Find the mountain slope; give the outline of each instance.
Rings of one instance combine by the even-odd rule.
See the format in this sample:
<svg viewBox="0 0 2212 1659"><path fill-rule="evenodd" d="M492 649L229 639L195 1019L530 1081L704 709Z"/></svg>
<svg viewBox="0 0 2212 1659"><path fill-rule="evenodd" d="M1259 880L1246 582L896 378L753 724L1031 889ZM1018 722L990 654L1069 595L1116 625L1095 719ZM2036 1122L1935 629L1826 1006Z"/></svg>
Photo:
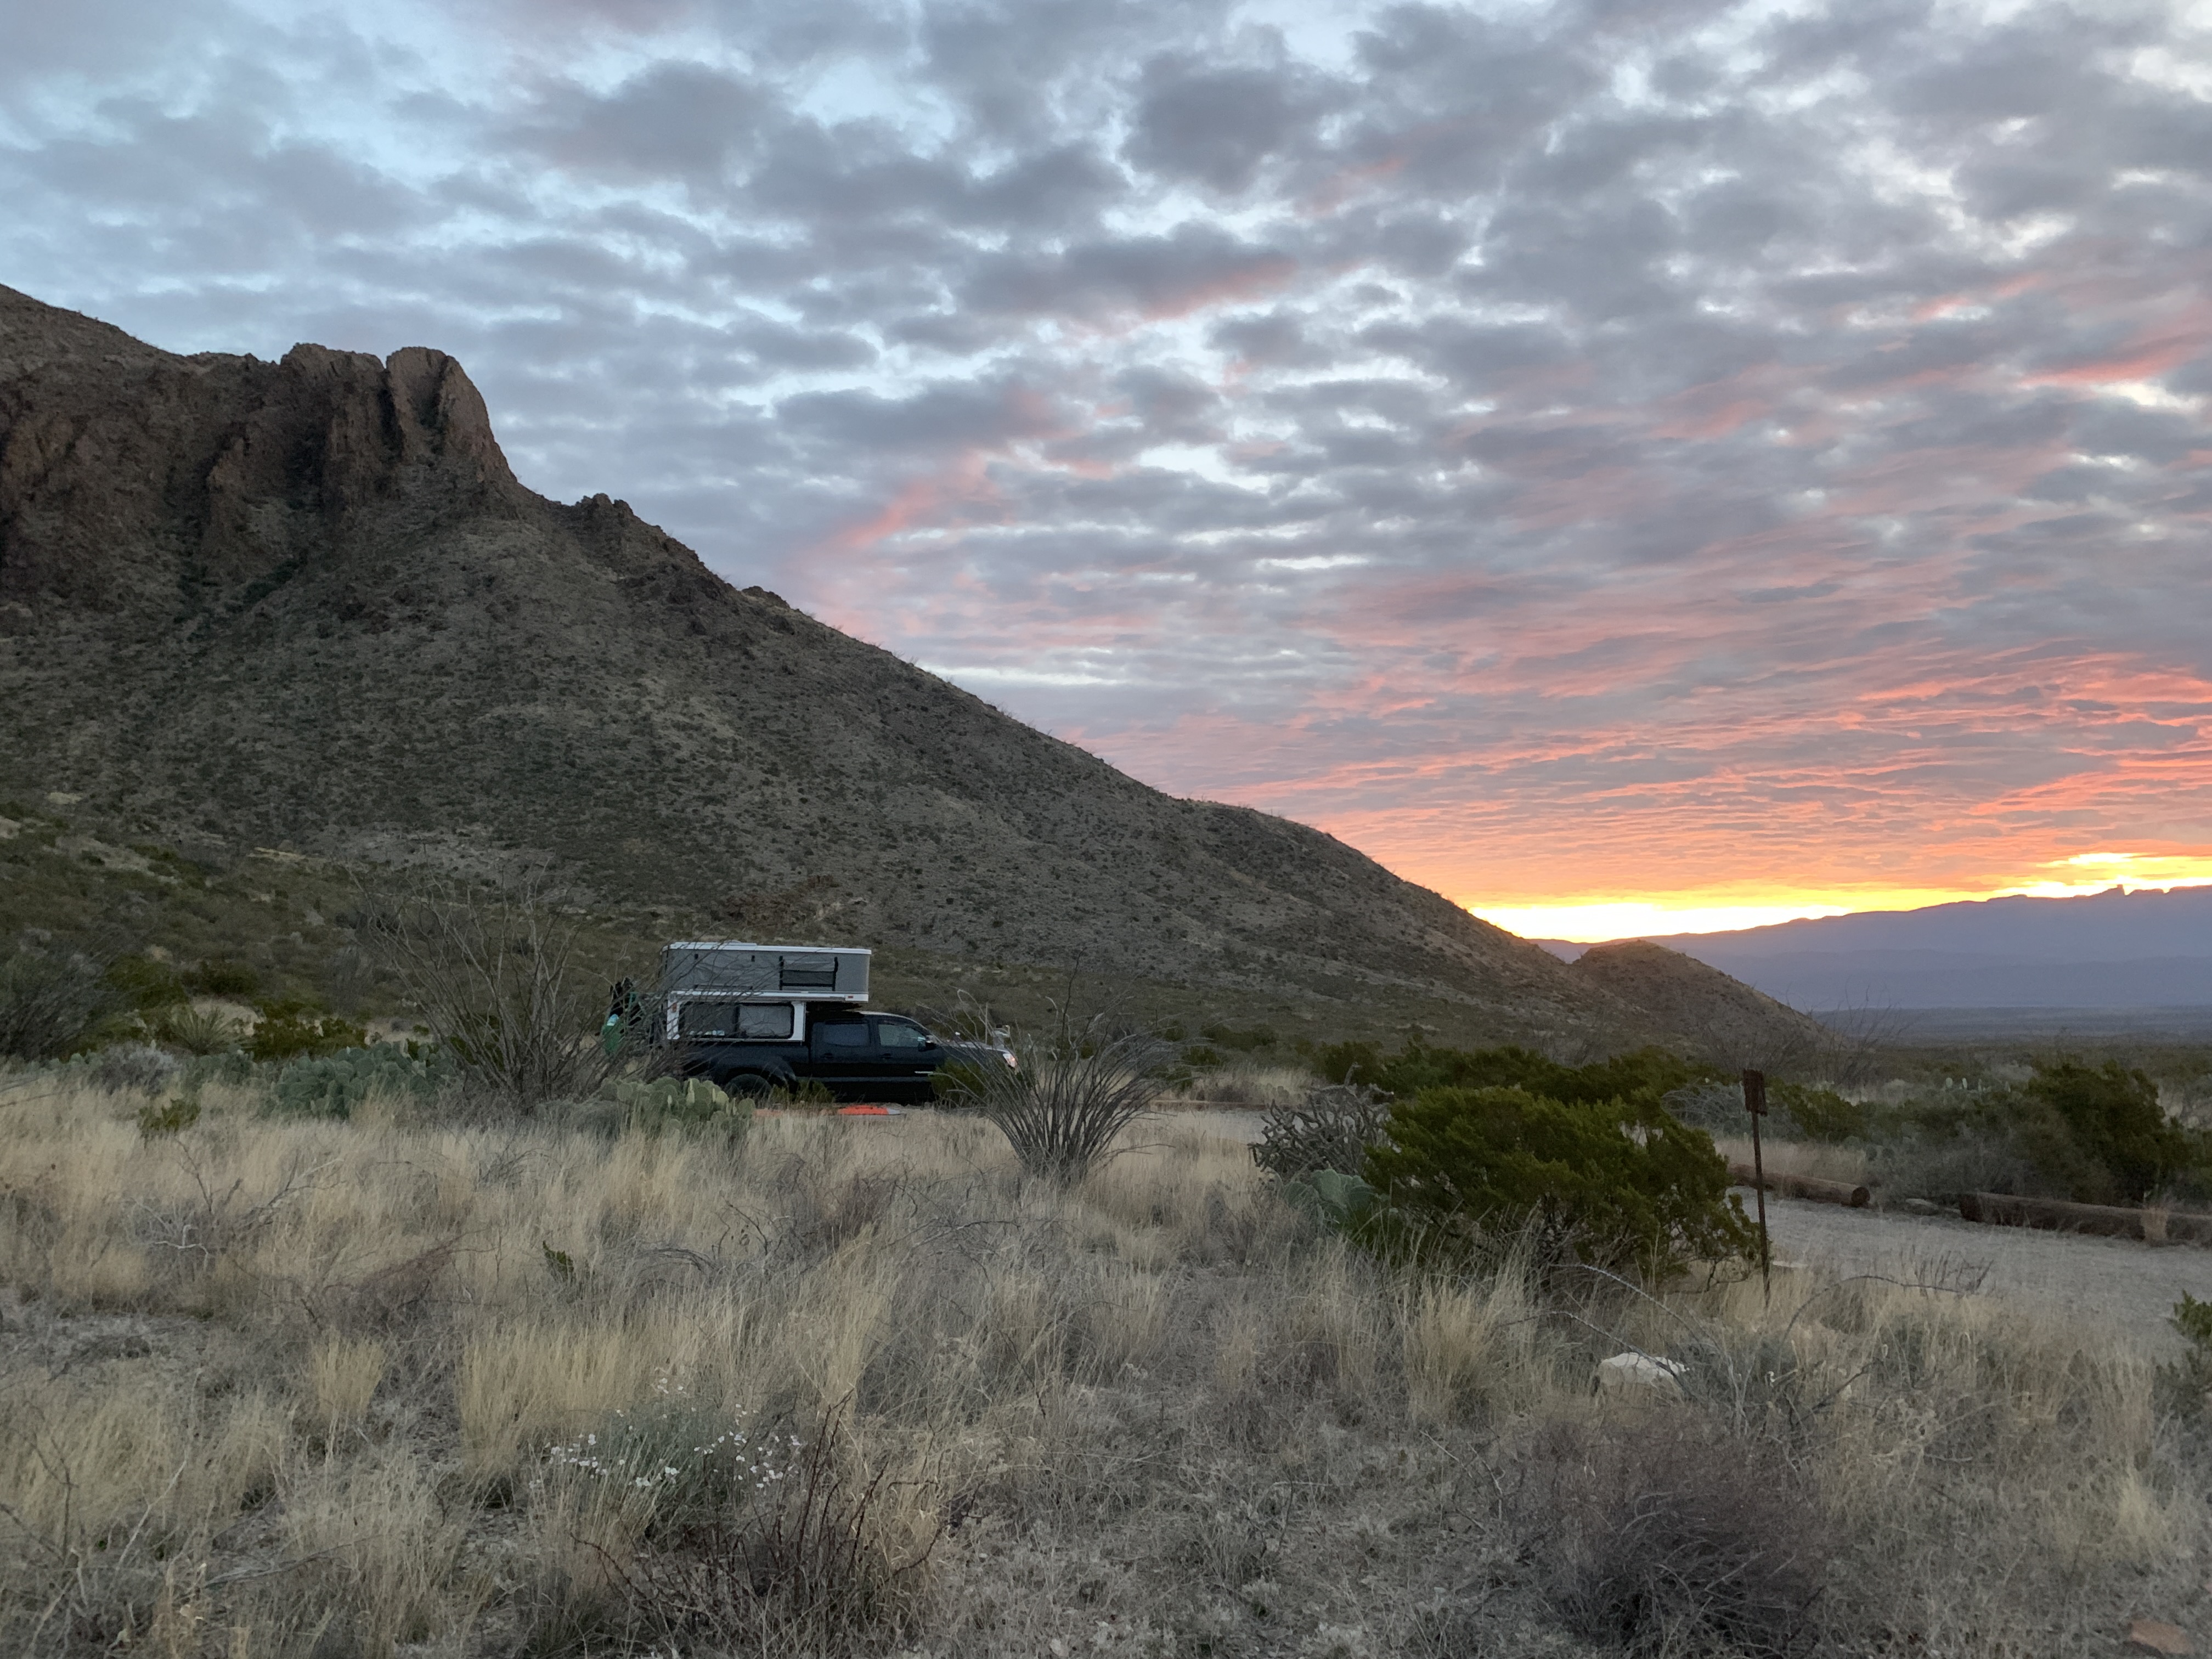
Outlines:
<svg viewBox="0 0 2212 1659"><path fill-rule="evenodd" d="M1374 1001L1402 993L1466 1008L1471 1032L1646 1034L1645 1018L1554 960L1316 830L1246 809L1171 799L756 589L734 590L667 536L603 495L564 506L524 489L504 462L482 400L453 359L419 348L378 359L301 344L281 360L160 352L106 325L0 288L0 783L84 793L100 808L172 830L348 859L480 867L544 859L608 902L664 904L738 933L799 933Z"/></svg>
<svg viewBox="0 0 2212 1659"><path fill-rule="evenodd" d="M1730 1066L1787 1069L1800 1067L1833 1045L1832 1033L1814 1018L1687 955L1643 939L1595 945L1582 954L1573 964L1574 973L1645 1012L1655 1024L1685 1038L1702 1055Z"/></svg>

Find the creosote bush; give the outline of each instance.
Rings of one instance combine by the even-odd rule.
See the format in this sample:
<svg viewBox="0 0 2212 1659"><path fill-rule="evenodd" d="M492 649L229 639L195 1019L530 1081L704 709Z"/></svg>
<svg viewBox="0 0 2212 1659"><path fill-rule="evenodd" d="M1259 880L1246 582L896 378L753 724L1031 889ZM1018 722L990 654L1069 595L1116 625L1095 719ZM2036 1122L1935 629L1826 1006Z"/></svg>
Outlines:
<svg viewBox="0 0 2212 1659"><path fill-rule="evenodd" d="M274 1000L259 1006L258 1021L244 1043L244 1051L257 1062L330 1056L344 1050L362 1048L367 1043L366 1029L361 1023L337 1015L303 998Z"/></svg>
<svg viewBox="0 0 2212 1659"><path fill-rule="evenodd" d="M2055 1123L2036 1125L2030 1132L2055 1143L2039 1161L2069 1178L2074 1196L2090 1201L2138 1203L2197 1159L2198 1149L2185 1129L2168 1121L2160 1108L2157 1086L2143 1072L2111 1061L2095 1068L2071 1058L2040 1062L2021 1091L2027 1101L2043 1109Z"/></svg>
<svg viewBox="0 0 2212 1659"><path fill-rule="evenodd" d="M1397 1255L1449 1260L1479 1253L1498 1237L1526 1233L1543 1263L1567 1261L1642 1270L1662 1278L1689 1260L1747 1255L1753 1238L1740 1201L1730 1193L1728 1167L1705 1133L1683 1124L1653 1101L1565 1102L1514 1087L1431 1088L1393 1108L1384 1142L1366 1153L1365 1179L1384 1199L1370 1225L1376 1237Z"/></svg>

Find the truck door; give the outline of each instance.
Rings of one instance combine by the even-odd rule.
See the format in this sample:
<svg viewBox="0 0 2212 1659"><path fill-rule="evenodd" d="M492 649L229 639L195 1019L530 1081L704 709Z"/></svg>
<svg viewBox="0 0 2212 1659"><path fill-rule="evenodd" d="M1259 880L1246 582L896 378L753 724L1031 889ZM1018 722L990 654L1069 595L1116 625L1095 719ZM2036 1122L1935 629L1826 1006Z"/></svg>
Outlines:
<svg viewBox="0 0 2212 1659"><path fill-rule="evenodd" d="M871 1017L874 1039L872 1053L880 1079L907 1094L921 1089L926 1099L927 1077L944 1065L946 1057L930 1034L915 1022L896 1017Z"/></svg>
<svg viewBox="0 0 2212 1659"><path fill-rule="evenodd" d="M839 1018L817 1014L809 1023L810 1073L830 1088L842 1092L865 1087L878 1068L867 1020L859 1016Z"/></svg>

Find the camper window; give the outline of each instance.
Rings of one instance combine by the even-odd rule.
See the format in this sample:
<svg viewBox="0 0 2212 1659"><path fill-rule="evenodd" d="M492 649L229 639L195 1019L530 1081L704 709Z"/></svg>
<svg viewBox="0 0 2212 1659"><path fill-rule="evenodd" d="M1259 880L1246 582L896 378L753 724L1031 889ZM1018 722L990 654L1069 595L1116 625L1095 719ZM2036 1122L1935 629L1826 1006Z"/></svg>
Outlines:
<svg viewBox="0 0 2212 1659"><path fill-rule="evenodd" d="M741 1004L738 1009L738 1034L741 1037L767 1039L787 1039L793 1034L793 1006L789 1003Z"/></svg>
<svg viewBox="0 0 2212 1659"><path fill-rule="evenodd" d="M680 1005L678 1018L679 1032L687 1037L732 1036L732 1017L736 1011L732 1005L711 1002L686 1001Z"/></svg>
<svg viewBox="0 0 2212 1659"><path fill-rule="evenodd" d="M821 955L788 956L781 958L779 989L817 989L835 990L836 983L836 964L835 957Z"/></svg>

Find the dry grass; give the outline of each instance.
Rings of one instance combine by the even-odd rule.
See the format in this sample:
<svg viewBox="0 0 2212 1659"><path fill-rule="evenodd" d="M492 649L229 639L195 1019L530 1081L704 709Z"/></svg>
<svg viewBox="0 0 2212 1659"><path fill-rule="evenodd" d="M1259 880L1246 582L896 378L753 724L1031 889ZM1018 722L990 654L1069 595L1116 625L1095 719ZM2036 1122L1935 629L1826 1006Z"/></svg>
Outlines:
<svg viewBox="0 0 2212 1659"><path fill-rule="evenodd" d="M1166 1105L1212 1109L1260 1109L1302 1103L1318 1084L1312 1071L1299 1066L1268 1065L1247 1060L1196 1073L1175 1091L1173 1099L1162 1103Z"/></svg>
<svg viewBox="0 0 2212 1659"><path fill-rule="evenodd" d="M1722 1645L1965 1655L2080 1650L2137 1612L2188 1619L2191 1551L2206 1547L2197 1428L2160 1412L2153 1364L2130 1340L1948 1290L1781 1274L1771 1310L1751 1285L1699 1281L1657 1302L1610 1281L1543 1285L1514 1264L1473 1279L1395 1279L1279 1204L1241 1146L1168 1119L1139 1123L1122 1154L1072 1189L1024 1178L994 1131L959 1118L762 1121L744 1144L415 1121L390 1103L342 1125L260 1119L252 1096L209 1090L201 1121L175 1136L142 1138L129 1100L28 1079L0 1104L0 1650L217 1656L775 1651L1357 1655L1568 1650L1584 1641L1686 1654ZM1687 1363L1680 1397L1597 1398L1594 1360L1630 1346Z"/></svg>

